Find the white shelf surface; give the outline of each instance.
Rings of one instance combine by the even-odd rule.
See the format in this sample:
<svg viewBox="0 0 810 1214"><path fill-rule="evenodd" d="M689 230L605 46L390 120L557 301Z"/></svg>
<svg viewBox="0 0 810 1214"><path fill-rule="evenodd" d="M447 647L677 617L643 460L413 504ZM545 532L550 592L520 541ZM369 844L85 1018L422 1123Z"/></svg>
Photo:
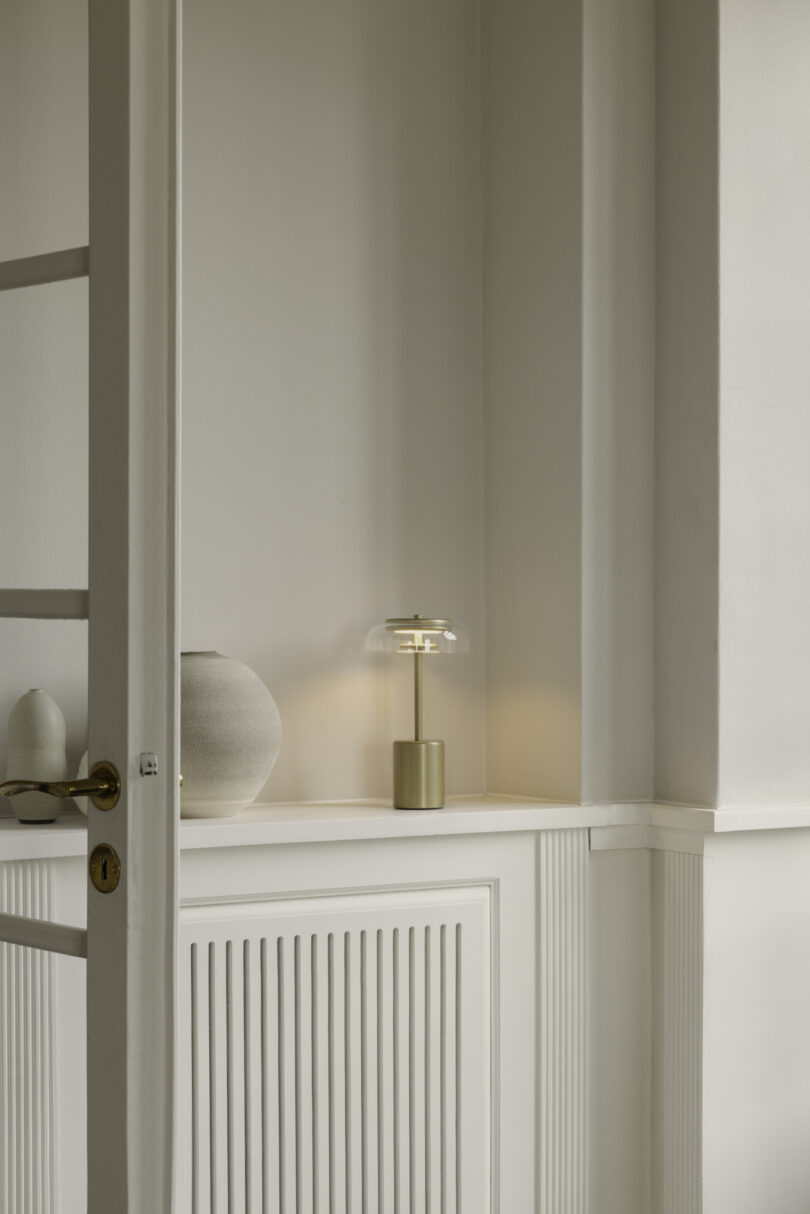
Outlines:
<svg viewBox="0 0 810 1214"><path fill-rule="evenodd" d="M516 798L482 796L450 799L444 809L420 811L393 809L390 803L379 801L290 805L255 805L233 819L187 820L181 824L181 845L183 849L277 843L315 842L542 830L609 825L616 821L609 807L575 805Z"/></svg>
<svg viewBox="0 0 810 1214"><path fill-rule="evenodd" d="M334 802L295 804L255 804L233 818L186 819L181 822L180 845L182 850L285 844L586 828L625 828L616 834L611 846L645 846L646 827L703 835L755 830L810 828L810 805L787 807L733 807L714 809L678 805L642 803L581 805L492 795L452 798L442 810L402 811L382 801ZM86 854L86 819L72 811L51 825L24 825L11 818L0 818L0 861L67 858ZM626 828L632 828L639 837L633 844Z"/></svg>
<svg viewBox="0 0 810 1214"><path fill-rule="evenodd" d="M233 818L186 819L181 822L180 841L181 850L332 841L562 829L595 826L646 824L650 820L646 806L583 806L495 796L452 798L442 810L406 811L393 809L390 803L370 801L293 804L256 804ZM0 861L68 857L86 854L86 819L72 812L51 825L22 825L12 818L0 818Z"/></svg>

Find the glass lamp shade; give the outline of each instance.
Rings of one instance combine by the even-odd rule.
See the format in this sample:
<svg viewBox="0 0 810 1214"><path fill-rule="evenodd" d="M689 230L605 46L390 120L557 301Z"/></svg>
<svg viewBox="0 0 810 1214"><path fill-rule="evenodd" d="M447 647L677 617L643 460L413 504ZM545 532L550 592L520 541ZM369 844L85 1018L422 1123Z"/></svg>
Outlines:
<svg viewBox="0 0 810 1214"><path fill-rule="evenodd" d="M449 619L427 618L415 616L410 617L386 619L385 623L374 626L367 635L366 649L370 651L400 653L408 655L440 653L469 652L469 640L466 628Z"/></svg>

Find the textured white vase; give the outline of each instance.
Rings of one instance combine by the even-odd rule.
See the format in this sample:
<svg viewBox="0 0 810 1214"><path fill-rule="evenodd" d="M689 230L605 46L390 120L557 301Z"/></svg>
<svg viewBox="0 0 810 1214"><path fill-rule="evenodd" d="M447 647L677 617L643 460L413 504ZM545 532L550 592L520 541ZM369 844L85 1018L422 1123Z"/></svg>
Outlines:
<svg viewBox="0 0 810 1214"><path fill-rule="evenodd" d="M242 663L212 651L183 653L181 657L181 808L181 817L230 817L253 801L269 776L282 744L282 725L278 709L270 693L258 675Z"/></svg>
<svg viewBox="0 0 810 1214"><path fill-rule="evenodd" d="M66 741L66 728L63 714L53 699L41 689L32 689L19 698L11 712L8 725L7 779L65 780L68 774L65 745ZM33 792L20 794L9 799L14 813L20 821L32 823L54 822L61 812L62 800L43 793Z"/></svg>

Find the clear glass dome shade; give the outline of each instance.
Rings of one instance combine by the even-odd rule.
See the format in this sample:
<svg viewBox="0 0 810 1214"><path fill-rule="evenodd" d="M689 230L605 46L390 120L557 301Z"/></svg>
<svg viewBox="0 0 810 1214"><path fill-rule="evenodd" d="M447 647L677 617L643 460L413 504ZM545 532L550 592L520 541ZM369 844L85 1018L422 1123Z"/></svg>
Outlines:
<svg viewBox="0 0 810 1214"><path fill-rule="evenodd" d="M438 653L469 652L469 638L466 629L458 623L447 619L415 617L392 618L373 627L368 634L365 649L377 652L402 653L408 655Z"/></svg>

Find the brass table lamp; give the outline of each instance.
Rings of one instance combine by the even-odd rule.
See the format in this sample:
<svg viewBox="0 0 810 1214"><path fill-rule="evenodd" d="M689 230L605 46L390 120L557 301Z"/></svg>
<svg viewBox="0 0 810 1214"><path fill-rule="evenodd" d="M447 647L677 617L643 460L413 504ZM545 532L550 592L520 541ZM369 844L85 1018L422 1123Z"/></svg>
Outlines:
<svg viewBox="0 0 810 1214"><path fill-rule="evenodd" d="M408 618L392 618L373 628L368 635L367 649L412 655L414 659L414 740L394 740L394 807L402 809L435 809L444 806L444 741L424 739L422 727L422 660L424 655L467 651L468 645L466 630L447 619L428 618L416 615Z"/></svg>

